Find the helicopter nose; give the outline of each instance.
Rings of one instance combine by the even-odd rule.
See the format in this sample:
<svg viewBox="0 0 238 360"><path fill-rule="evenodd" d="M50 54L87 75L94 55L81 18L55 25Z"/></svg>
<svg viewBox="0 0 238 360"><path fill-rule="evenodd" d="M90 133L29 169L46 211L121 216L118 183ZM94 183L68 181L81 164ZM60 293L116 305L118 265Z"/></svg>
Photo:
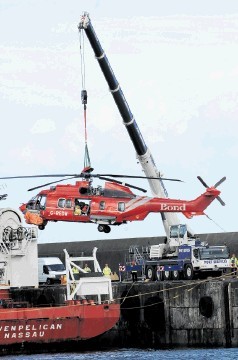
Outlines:
<svg viewBox="0 0 238 360"><path fill-rule="evenodd" d="M26 210L26 204L23 203L19 208L22 213L24 213Z"/></svg>

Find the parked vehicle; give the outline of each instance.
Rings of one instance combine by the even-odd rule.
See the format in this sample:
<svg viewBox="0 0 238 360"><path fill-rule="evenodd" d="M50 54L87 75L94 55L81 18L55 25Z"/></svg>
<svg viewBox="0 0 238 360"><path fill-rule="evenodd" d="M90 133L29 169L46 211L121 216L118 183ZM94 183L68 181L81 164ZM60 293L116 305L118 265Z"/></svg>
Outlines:
<svg viewBox="0 0 238 360"><path fill-rule="evenodd" d="M38 258L38 275L39 283L50 284L56 283L60 283L61 281L61 277L66 274L66 270L64 265L61 260L57 257L46 257L42 258Z"/></svg>
<svg viewBox="0 0 238 360"><path fill-rule="evenodd" d="M228 246L210 246L204 243L197 237L189 237L187 231L186 225L174 225L170 227L170 239L165 238L164 244L155 245L141 249L137 246L130 247L129 251L129 255L126 260L125 271L128 273L134 270L139 272L141 276L151 280L173 280L184 279L191 280L197 278L203 278L207 276L218 276L231 271L230 256Z"/></svg>

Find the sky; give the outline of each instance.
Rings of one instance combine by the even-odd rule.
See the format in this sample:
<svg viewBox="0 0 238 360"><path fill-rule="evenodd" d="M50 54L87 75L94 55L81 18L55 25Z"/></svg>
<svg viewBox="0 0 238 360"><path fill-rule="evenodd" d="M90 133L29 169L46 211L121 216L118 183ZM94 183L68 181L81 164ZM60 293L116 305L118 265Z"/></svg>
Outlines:
<svg viewBox="0 0 238 360"><path fill-rule="evenodd" d="M0 162L1 176L67 173L81 173L84 161L84 134L83 107L81 103L82 75L78 26L83 11L89 12L93 26L135 118L138 126L159 170L167 177L182 179L183 183L165 182L169 197L188 200L195 198L205 190L196 177L201 176L209 185L213 185L225 175L228 179L219 187L225 208L215 200L205 212L209 217L201 216L188 220L181 214L179 218L182 223L187 223L195 233L238 232L237 213L238 104L238 4L236 0L166 0L131 1L93 0L0 0L0 95L1 121ZM121 173L135 175L142 175L141 165L137 163L135 151L93 52L85 35L84 40L85 84L88 94L87 117L88 146L92 165L97 173ZM86 240L115 239L165 235L160 214L150 214L145 220L112 228L110 234L99 233L95 224L63 223L49 223L44 231L39 231L39 242L81 241ZM0 206L16 208L38 193L26 191L31 187L47 182L41 179L0 180L0 194L7 193L8 199L1 202ZM146 180L134 180L133 184L147 189L150 197L150 188ZM104 185L100 180L94 179L94 185Z"/></svg>

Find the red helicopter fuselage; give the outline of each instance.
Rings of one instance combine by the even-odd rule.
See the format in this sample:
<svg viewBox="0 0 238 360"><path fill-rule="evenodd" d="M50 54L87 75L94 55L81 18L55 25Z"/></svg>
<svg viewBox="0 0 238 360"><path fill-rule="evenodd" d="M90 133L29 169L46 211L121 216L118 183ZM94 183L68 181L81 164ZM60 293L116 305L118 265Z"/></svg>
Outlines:
<svg viewBox="0 0 238 360"><path fill-rule="evenodd" d="M93 188L90 181L78 181L73 185L58 185L42 191L27 203L22 205L20 209L25 215L25 219L29 223L38 225L43 230L48 221L60 221L90 223L94 223L99 224L98 231L110 232L110 225L119 225L127 222L144 220L147 215L152 212L182 212L188 219L195 215L203 215L204 211L210 204L221 192L214 187L207 188L205 193L204 193L194 200L189 201L183 200L142 196L135 195L129 187L112 182L106 182L104 187L100 186Z"/></svg>

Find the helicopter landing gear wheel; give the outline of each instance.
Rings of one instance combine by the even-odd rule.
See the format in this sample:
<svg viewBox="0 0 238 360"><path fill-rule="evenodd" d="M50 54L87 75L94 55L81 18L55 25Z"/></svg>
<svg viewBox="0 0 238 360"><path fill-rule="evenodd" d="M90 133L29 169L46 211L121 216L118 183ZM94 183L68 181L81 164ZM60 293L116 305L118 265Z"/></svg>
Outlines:
<svg viewBox="0 0 238 360"><path fill-rule="evenodd" d="M100 232L104 232L104 225L100 224L98 226L98 231Z"/></svg>
<svg viewBox="0 0 238 360"><path fill-rule="evenodd" d="M104 231L105 233L109 233L111 230L110 226L106 225L104 225Z"/></svg>
<svg viewBox="0 0 238 360"><path fill-rule="evenodd" d="M101 232L109 233L111 230L110 226L101 224L99 224L98 227L98 231Z"/></svg>
<svg viewBox="0 0 238 360"><path fill-rule="evenodd" d="M40 230L44 230L46 226L48 221L44 220L42 224L38 225L38 227Z"/></svg>

